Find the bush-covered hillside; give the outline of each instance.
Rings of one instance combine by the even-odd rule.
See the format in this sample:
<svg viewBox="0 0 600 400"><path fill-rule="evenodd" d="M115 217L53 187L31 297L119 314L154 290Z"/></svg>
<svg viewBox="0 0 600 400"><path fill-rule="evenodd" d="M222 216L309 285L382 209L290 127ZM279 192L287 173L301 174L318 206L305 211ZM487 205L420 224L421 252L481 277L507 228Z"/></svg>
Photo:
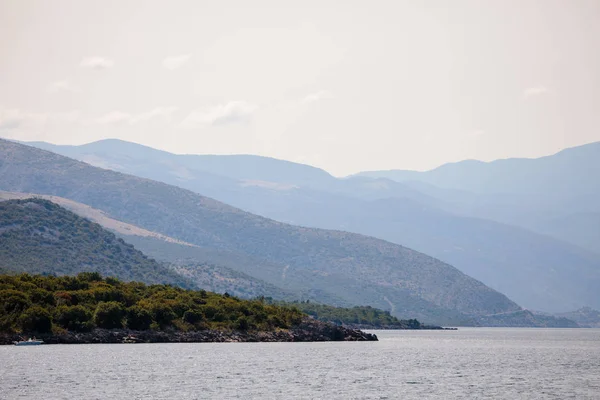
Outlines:
<svg viewBox="0 0 600 400"><path fill-rule="evenodd" d="M297 308L303 312L321 321L334 323L339 325L352 326L367 326L373 329L415 329L426 328L417 319L401 320L393 316L387 311L382 310L367 306L358 306L350 308L337 307L306 301L304 302L298 302L286 303L290 306Z"/></svg>
<svg viewBox="0 0 600 400"><path fill-rule="evenodd" d="M96 271L106 275L116 276L124 280L136 280L148 283L170 283L186 287L190 285L187 280L142 253L99 225L81 217L49 201L40 199L0 201L0 266L7 270L40 274L72 275L85 271Z"/></svg>
<svg viewBox="0 0 600 400"><path fill-rule="evenodd" d="M137 282L123 282L113 278L102 278L101 274L85 272L74 277L68 276L59 277L23 274L17 275L0 275L0 332L42 333L68 331L83 332L98 328L110 329L127 328L134 330L165 330L188 331L212 329L219 330L234 329L244 331L273 331L279 329L287 329L300 323L303 315L298 309L267 304L259 300L241 300L226 294L220 295L202 290L198 291L187 290L167 285L147 285Z"/></svg>

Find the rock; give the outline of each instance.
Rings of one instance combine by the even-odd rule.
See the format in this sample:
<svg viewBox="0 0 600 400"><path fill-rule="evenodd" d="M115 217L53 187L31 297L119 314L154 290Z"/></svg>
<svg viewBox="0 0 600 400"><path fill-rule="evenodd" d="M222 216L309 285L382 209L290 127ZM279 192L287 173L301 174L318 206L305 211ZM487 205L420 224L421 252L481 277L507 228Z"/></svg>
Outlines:
<svg viewBox="0 0 600 400"><path fill-rule="evenodd" d="M99 329L84 333L68 332L61 334L37 334L36 336L47 344L79 344L102 343L158 343L181 342L187 343L204 342L300 342L335 341L378 341L377 336L358 330L343 327L306 317L299 325L287 330L282 330L265 332L245 331L220 331L210 330L185 332L172 330L166 331L135 331L124 329L117 329L113 330ZM0 333L0 344L5 345L11 344L15 341L21 340L22 335L14 334Z"/></svg>

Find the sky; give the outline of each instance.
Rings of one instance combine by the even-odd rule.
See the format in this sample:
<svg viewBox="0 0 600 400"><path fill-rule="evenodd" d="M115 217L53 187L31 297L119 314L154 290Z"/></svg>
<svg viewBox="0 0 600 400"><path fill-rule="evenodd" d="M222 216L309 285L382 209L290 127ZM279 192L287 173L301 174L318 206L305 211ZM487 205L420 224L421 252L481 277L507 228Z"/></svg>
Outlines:
<svg viewBox="0 0 600 400"><path fill-rule="evenodd" d="M327 1L200 0L178 1L0 0L0 137L26 141L45 141L58 144L82 144L106 138L118 138L177 153L212 154L257 154L314 165L340 177L363 170L394 169L428 170L444 163L468 159L490 160L511 157L536 157L600 139L600 2L595 0L519 0Z"/></svg>

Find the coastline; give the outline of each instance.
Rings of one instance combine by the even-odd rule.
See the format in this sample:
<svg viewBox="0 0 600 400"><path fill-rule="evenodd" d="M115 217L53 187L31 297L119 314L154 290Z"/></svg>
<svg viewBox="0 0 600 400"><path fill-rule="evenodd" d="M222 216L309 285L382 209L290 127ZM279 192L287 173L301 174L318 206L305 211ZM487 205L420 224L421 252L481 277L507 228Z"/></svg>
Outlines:
<svg viewBox="0 0 600 400"><path fill-rule="evenodd" d="M391 325L378 326L365 324L343 324L345 328L357 330L451 330L453 331L459 329L455 327L444 327L433 325L422 325L419 327L409 327L411 328L403 327L399 327Z"/></svg>
<svg viewBox="0 0 600 400"><path fill-rule="evenodd" d="M92 344L99 343L106 344L129 343L205 343L264 342L314 342L337 341L378 341L377 336L360 330L347 328L306 318L297 326L287 330L281 330L269 332L229 330L214 330L192 331L185 332L172 330L158 331L138 331L126 329L95 329L89 332L67 332L59 334L35 334L36 338L44 341L44 344ZM11 345L27 336L35 336L32 334L0 333L0 345Z"/></svg>

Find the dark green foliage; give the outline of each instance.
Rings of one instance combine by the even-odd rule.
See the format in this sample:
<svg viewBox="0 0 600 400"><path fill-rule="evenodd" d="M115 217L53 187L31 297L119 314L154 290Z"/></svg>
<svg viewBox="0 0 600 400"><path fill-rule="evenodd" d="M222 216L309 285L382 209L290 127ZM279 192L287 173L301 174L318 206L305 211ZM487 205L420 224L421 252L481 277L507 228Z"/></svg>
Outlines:
<svg viewBox="0 0 600 400"><path fill-rule="evenodd" d="M94 321L97 327L107 329L123 328L123 319L125 315L125 312L121 304L117 302L100 302L97 306L94 315Z"/></svg>
<svg viewBox="0 0 600 400"><path fill-rule="evenodd" d="M56 324L65 329L78 332L84 332L90 330L94 325L92 320L93 316L92 312L84 306L78 306L61 306L56 309L54 320Z"/></svg>
<svg viewBox="0 0 600 400"><path fill-rule="evenodd" d="M158 302L155 302L150 305L149 310L151 316L153 320L159 327L164 328L171 325L173 321L177 316L170 305Z"/></svg>
<svg viewBox="0 0 600 400"><path fill-rule="evenodd" d="M0 291L0 310L4 312L4 314L18 314L22 313L25 309L29 307L30 305L29 297L24 293L20 292L16 290L9 289Z"/></svg>
<svg viewBox="0 0 600 400"><path fill-rule="evenodd" d="M319 320L334 323L340 325L345 325L368 326L373 328L418 329L425 327L416 319L401 320L393 316L388 312L368 306L347 308L337 307L306 301L305 302L279 303L277 304L286 304L290 307L294 307L307 314Z"/></svg>
<svg viewBox="0 0 600 400"><path fill-rule="evenodd" d="M242 316L238 318L236 322L236 327L238 330L245 331L249 329L250 325L248 319L246 318L248 317Z"/></svg>
<svg viewBox="0 0 600 400"><path fill-rule="evenodd" d="M88 274L81 274L75 277L63 276L22 275L0 275L0 332L21 332L25 333L48 332L54 327L79 332L99 328L112 329L126 327L133 330L160 329L178 330L229 329L270 331L276 329L287 329L300 323L304 315L296 309L269 304L261 300L242 300L234 296L227 296L204 291L193 291L167 285L147 285L137 282L121 282L113 278L92 277Z"/></svg>
<svg viewBox="0 0 600 400"><path fill-rule="evenodd" d="M0 265L18 272L64 275L70 275L83 272L81 279L73 283L83 289L88 283L102 281L102 274L117 276L125 280L136 280L148 283L168 283L186 287L192 287L189 282L178 274L151 259L100 226L69 211L49 201L40 199L0 201ZM75 286L67 288L75 291ZM117 285L119 281L115 280L113 284Z"/></svg>
<svg viewBox="0 0 600 400"><path fill-rule="evenodd" d="M39 306L36 305L29 308L23 312L19 318L19 325L22 330L26 332L31 332L46 333L51 331L52 326L52 322L50 314L47 310Z"/></svg>
<svg viewBox="0 0 600 400"><path fill-rule="evenodd" d="M195 325L202 321L204 317L200 311L188 310L184 312L183 317L183 321L190 324Z"/></svg>
<svg viewBox="0 0 600 400"><path fill-rule="evenodd" d="M32 290L29 294L32 302L47 306L51 306L55 305L55 299L52 293L44 289L37 288Z"/></svg>
<svg viewBox="0 0 600 400"><path fill-rule="evenodd" d="M138 330L148 330L150 327L153 321L151 313L147 310L138 306L134 306L126 309L126 324L129 329Z"/></svg>

